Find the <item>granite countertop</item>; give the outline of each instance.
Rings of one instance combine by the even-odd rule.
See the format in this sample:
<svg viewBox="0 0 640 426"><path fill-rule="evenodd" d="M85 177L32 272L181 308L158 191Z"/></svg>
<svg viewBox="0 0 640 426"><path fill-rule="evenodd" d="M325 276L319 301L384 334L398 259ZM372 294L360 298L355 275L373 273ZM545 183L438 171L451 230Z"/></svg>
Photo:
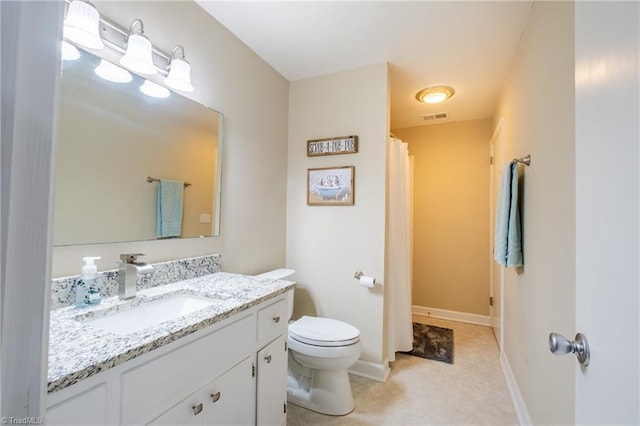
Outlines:
<svg viewBox="0 0 640 426"><path fill-rule="evenodd" d="M48 371L48 393L55 392L96 374L195 332L281 294L285 293L296 284L289 281L218 272L212 274L138 291L134 299L120 301L117 296L104 299L100 305L82 308L70 307L53 310L50 315L49 358ZM99 329L82 322L118 311L130 309L151 301L167 298L179 294L187 294L213 299L215 304L190 314L128 335L117 335Z"/></svg>

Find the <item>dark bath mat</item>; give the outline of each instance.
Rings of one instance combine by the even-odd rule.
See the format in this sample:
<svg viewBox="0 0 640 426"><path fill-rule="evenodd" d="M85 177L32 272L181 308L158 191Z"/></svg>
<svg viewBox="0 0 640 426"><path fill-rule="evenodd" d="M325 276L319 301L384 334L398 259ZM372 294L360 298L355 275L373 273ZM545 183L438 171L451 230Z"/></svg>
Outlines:
<svg viewBox="0 0 640 426"><path fill-rule="evenodd" d="M452 364L454 363L454 355L453 351L454 347L453 330L445 328L413 322L413 333L414 337L413 346L413 350L407 353L411 355Z"/></svg>

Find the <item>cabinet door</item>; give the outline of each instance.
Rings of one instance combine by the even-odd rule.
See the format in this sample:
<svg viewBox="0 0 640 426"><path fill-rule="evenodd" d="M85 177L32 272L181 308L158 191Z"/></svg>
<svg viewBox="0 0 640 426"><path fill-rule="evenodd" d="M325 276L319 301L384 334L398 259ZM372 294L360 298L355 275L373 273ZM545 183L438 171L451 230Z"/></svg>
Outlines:
<svg viewBox="0 0 640 426"><path fill-rule="evenodd" d="M253 372L253 362L252 357L248 357L235 366L152 421L149 425L178 425L182 426L203 425L252 425L255 421L255 392Z"/></svg>
<svg viewBox="0 0 640 426"><path fill-rule="evenodd" d="M253 370L253 357L248 357L204 387L202 391L202 397L205 402L204 407L204 425L253 425L255 421L255 386Z"/></svg>
<svg viewBox="0 0 640 426"><path fill-rule="evenodd" d="M203 399L201 391L197 391L168 410L147 425L170 425L174 426L178 425L183 426L194 426L203 424L204 408L206 401Z"/></svg>
<svg viewBox="0 0 640 426"><path fill-rule="evenodd" d="M257 363L257 426L284 426L286 422L287 370L287 352L285 344L285 335L280 336L258 352Z"/></svg>

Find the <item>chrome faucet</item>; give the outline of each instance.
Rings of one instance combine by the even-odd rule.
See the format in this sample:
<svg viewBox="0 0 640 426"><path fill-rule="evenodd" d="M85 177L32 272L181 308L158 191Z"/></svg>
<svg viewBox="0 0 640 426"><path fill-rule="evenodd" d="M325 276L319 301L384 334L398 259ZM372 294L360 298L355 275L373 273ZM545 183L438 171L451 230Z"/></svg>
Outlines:
<svg viewBox="0 0 640 426"><path fill-rule="evenodd" d="M121 300L133 298L136 296L136 284L138 276L153 273L153 268L152 266L142 262L138 262L137 258L145 255L140 253L135 254L121 254L120 258L122 262L119 264L118 287L118 295Z"/></svg>

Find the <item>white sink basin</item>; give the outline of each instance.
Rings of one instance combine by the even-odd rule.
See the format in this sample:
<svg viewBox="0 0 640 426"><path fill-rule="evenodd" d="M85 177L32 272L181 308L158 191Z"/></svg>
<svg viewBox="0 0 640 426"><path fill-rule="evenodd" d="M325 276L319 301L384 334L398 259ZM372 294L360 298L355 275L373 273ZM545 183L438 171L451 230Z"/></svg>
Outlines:
<svg viewBox="0 0 640 426"><path fill-rule="evenodd" d="M129 310L116 312L112 314L97 318L84 321L84 323L93 327L119 335L128 335L151 327L159 324L165 321L172 320L208 307L215 303L213 300L191 295L177 295L172 297L146 303Z"/></svg>

